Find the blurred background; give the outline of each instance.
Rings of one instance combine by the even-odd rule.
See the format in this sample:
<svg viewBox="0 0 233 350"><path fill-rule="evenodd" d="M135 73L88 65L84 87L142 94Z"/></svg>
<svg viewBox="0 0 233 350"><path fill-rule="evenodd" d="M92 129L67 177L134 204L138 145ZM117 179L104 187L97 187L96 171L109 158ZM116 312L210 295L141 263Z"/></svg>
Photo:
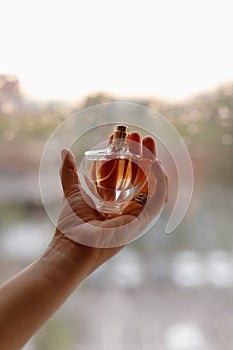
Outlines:
<svg viewBox="0 0 233 350"><path fill-rule="evenodd" d="M63 120L80 109L100 103L114 101L135 102L159 112L177 128L189 149L193 164L195 180L191 205L183 221L171 235L155 230L130 245L86 280L72 295L62 307L25 346L24 350L90 350L94 349L195 350L231 350L233 345L233 245L232 224L233 202L233 66L231 1L167 1L70 1L42 1L38 2L3 0L1 6L0 39L1 44L0 69L0 280L4 281L28 264L43 251L53 235L54 229L48 218L41 202L38 180L39 166L43 148L50 134ZM162 225L165 219L163 215L160 220Z"/></svg>

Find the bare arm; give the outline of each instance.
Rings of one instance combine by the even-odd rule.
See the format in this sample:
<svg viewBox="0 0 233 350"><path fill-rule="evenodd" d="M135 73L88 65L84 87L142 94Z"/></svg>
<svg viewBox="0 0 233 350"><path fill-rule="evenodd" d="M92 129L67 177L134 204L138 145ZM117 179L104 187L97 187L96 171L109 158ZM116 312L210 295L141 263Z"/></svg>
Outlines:
<svg viewBox="0 0 233 350"><path fill-rule="evenodd" d="M76 244L57 234L50 245L41 257L6 283L0 289L0 336L2 349L13 350L20 349L23 345L34 333L59 307L67 298L81 281L88 275L102 262L103 258L100 253L90 248ZM109 257L119 250L113 248L108 253Z"/></svg>

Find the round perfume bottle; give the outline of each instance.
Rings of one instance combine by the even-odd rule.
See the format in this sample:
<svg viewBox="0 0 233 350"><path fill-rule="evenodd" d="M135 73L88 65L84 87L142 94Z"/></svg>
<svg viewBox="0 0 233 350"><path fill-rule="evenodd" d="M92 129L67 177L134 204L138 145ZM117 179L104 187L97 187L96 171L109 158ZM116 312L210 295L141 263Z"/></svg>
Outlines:
<svg viewBox="0 0 233 350"><path fill-rule="evenodd" d="M118 125L115 130L107 148L103 149L96 149L85 152L84 158L80 166L79 172L79 176L82 188L91 200L88 204L94 206L99 212L121 214L124 209L127 205L129 201L135 197L145 185L151 168L151 160L140 155L130 152L130 143L136 141L127 140L128 134L128 127L124 125ZM88 197L84 195L84 197L88 202Z"/></svg>

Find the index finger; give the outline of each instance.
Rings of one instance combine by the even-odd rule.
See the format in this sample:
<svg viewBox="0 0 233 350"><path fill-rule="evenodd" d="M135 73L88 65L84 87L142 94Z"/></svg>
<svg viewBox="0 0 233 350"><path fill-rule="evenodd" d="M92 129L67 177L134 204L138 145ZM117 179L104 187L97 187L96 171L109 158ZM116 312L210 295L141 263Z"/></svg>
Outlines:
<svg viewBox="0 0 233 350"><path fill-rule="evenodd" d="M137 132L133 132L128 135L127 142L130 152L132 152L134 154L141 155L141 137L139 133Z"/></svg>
<svg viewBox="0 0 233 350"><path fill-rule="evenodd" d="M142 154L143 156L152 160L154 160L156 157L156 147L154 138L150 136L145 136L147 137L143 138L142 145Z"/></svg>

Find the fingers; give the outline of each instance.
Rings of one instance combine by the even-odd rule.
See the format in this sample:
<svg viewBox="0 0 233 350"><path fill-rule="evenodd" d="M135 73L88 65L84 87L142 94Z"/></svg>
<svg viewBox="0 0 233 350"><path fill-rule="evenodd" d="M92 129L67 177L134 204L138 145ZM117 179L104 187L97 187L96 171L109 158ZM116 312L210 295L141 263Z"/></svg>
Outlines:
<svg viewBox="0 0 233 350"><path fill-rule="evenodd" d="M156 159L156 147L154 138L150 136L146 136L142 141L142 149L141 146L141 137L139 133L137 132L132 132L128 137L128 145L131 152L135 154L141 155L152 160Z"/></svg>
<svg viewBox="0 0 233 350"><path fill-rule="evenodd" d="M78 185L78 179L76 163L73 153L69 150L67 149L63 149L61 153L62 160L62 164L60 172L61 181L63 189L64 194L66 197L73 193L75 191L77 191Z"/></svg>
<svg viewBox="0 0 233 350"><path fill-rule="evenodd" d="M150 160L154 160L156 157L156 150L155 141L153 137L150 136L144 137L141 143L141 137L139 133L137 132L133 132L131 133L130 133L127 140L129 149L131 152L138 155ZM144 166L146 170L148 167L148 163L144 163L145 159L141 159L140 164L140 168L138 168L138 165L136 161L132 165L132 175L131 182L134 183L140 179L141 182L143 182L142 180L146 175L147 171L143 171ZM148 189L146 183L142 190L143 192L147 193Z"/></svg>
<svg viewBox="0 0 233 350"><path fill-rule="evenodd" d="M110 145L112 142L113 138L113 134L111 134L110 138L109 136L109 141L108 145Z"/></svg>
<svg viewBox="0 0 233 350"><path fill-rule="evenodd" d="M154 160L156 157L156 151L155 140L150 136L148 136L144 138L142 142L142 154L143 156L152 160Z"/></svg>
<svg viewBox="0 0 233 350"><path fill-rule="evenodd" d="M138 155L141 155L141 138L139 133L137 132L133 132L131 133L130 133L127 140L129 149L130 151L131 152Z"/></svg>

